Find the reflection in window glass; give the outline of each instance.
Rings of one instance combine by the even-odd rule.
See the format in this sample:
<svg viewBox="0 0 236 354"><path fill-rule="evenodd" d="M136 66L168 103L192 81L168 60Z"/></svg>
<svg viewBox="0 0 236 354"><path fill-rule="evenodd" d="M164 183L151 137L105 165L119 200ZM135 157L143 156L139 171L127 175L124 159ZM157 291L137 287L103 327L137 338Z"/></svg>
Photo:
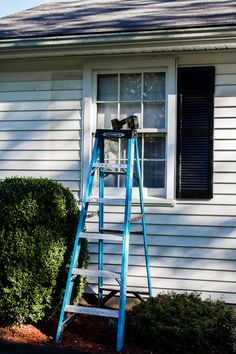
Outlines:
<svg viewBox="0 0 236 354"><path fill-rule="evenodd" d="M116 119L118 115L117 110L117 105L112 103L101 103L97 104L97 128L102 129L111 129L111 121L112 119Z"/></svg>
<svg viewBox="0 0 236 354"><path fill-rule="evenodd" d="M119 143L117 139L106 139L105 142L104 151L105 149L105 158L106 162L114 161L119 159Z"/></svg>
<svg viewBox="0 0 236 354"><path fill-rule="evenodd" d="M98 75L97 80L98 89L97 96L97 100L100 101L117 101L118 97L118 75L116 74L107 74L105 75Z"/></svg>
<svg viewBox="0 0 236 354"><path fill-rule="evenodd" d="M165 98L165 73L144 73L144 80L143 99L146 100L164 100Z"/></svg>
<svg viewBox="0 0 236 354"><path fill-rule="evenodd" d="M123 101L141 101L141 74L121 74L120 77L120 100Z"/></svg>
<svg viewBox="0 0 236 354"><path fill-rule="evenodd" d="M165 159L165 141L164 137L159 137L153 134L145 134L144 137L144 158L147 159Z"/></svg>
<svg viewBox="0 0 236 354"><path fill-rule="evenodd" d="M126 118L131 115L135 115L138 116L139 122L141 121L141 103L121 103L120 106L120 119L122 119Z"/></svg>
<svg viewBox="0 0 236 354"><path fill-rule="evenodd" d="M144 103L143 122L143 127L145 128L149 128L164 129L165 127L165 103L151 102L146 102Z"/></svg>
<svg viewBox="0 0 236 354"><path fill-rule="evenodd" d="M165 162L149 161L144 161L144 187L151 188L164 188L165 186Z"/></svg>

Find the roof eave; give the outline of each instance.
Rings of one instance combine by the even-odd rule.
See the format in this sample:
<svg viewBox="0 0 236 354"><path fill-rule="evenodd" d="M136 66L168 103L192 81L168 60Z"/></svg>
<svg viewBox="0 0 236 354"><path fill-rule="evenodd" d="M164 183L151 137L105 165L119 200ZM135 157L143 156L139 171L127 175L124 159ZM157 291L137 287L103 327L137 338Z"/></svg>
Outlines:
<svg viewBox="0 0 236 354"><path fill-rule="evenodd" d="M42 56L45 51L49 55L55 53L55 49L59 53L65 53L65 50L69 52L75 51L81 54L102 54L104 51L113 49L115 54L117 50L125 53L137 51L140 52L140 47L147 51L165 51L167 47L171 50L176 51L183 47L189 50L191 46L197 46L192 49L195 50L200 46L205 45L207 50L207 45L215 45L217 49L222 49L223 44L233 47L236 42L236 26L222 26L218 27L206 27L175 29L150 31L109 33L104 33L48 37L40 37L9 39L0 39L0 56L3 57L7 54L8 58L13 53L21 57L25 55L36 56Z"/></svg>

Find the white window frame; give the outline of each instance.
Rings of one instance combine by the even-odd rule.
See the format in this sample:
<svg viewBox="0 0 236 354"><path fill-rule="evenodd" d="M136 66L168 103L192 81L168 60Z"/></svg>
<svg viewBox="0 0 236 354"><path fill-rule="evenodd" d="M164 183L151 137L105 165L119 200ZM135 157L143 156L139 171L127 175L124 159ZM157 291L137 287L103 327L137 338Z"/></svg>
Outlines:
<svg viewBox="0 0 236 354"><path fill-rule="evenodd" d="M96 128L96 105L97 85L96 78L99 73L137 72L146 70L156 72L166 72L166 92L167 96L166 117L166 131L165 135L166 141L166 193L165 197L153 197L145 196L145 203L172 204L175 198L176 153L176 95L176 61L174 57L168 58L139 59L135 58L122 60L112 60L90 61L84 65L83 78L83 90L84 104L82 145L83 149L82 158L82 184L81 186L83 191L86 180L91 155L92 141L92 134ZM157 132L157 130L147 129L142 129L142 132Z"/></svg>

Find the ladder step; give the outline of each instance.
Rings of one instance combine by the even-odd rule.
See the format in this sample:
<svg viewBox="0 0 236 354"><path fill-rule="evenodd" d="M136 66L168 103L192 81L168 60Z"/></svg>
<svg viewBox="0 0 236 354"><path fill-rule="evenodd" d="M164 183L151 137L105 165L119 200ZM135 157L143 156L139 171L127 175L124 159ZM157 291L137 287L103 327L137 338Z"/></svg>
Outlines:
<svg viewBox="0 0 236 354"><path fill-rule="evenodd" d="M64 308L66 312L82 314L86 314L99 316L106 317L118 318L119 313L118 310L107 309L91 307L80 306L72 305L68 305Z"/></svg>
<svg viewBox="0 0 236 354"><path fill-rule="evenodd" d="M114 230L115 229L110 229L102 228L101 231L105 234L109 233L108 234L112 233L115 234L123 235L123 231L124 232L122 229L118 229ZM133 235L143 235L143 231L142 230L136 231L132 231L131 229L130 234Z"/></svg>
<svg viewBox="0 0 236 354"><path fill-rule="evenodd" d="M103 163L94 163L93 166L93 168L97 168L112 169L112 170L115 169L127 169L127 164L119 164Z"/></svg>
<svg viewBox="0 0 236 354"><path fill-rule="evenodd" d="M129 218L129 222L134 222L138 221L144 217L144 214L137 214L139 215Z"/></svg>
<svg viewBox="0 0 236 354"><path fill-rule="evenodd" d="M109 241L118 242L122 242L123 238L123 236L121 235L109 234L97 233L93 233L81 232L80 234L80 238L85 238L89 240L100 240Z"/></svg>
<svg viewBox="0 0 236 354"><path fill-rule="evenodd" d="M106 198L93 197L90 197L85 201L92 203L100 203L110 205L125 205L125 200L123 199Z"/></svg>
<svg viewBox="0 0 236 354"><path fill-rule="evenodd" d="M148 291L140 291L130 290L126 290L126 293L129 294L135 294L137 293L141 295L147 295L148 297L149 293ZM119 293L120 291L120 289L118 288L113 288L102 287L100 288L104 291L111 292L113 292L111 291Z"/></svg>
<svg viewBox="0 0 236 354"><path fill-rule="evenodd" d="M88 276L97 277L104 277L109 278L120 279L120 274L108 271L100 270L95 270L79 268L73 268L72 273L74 275L80 275L90 277Z"/></svg>

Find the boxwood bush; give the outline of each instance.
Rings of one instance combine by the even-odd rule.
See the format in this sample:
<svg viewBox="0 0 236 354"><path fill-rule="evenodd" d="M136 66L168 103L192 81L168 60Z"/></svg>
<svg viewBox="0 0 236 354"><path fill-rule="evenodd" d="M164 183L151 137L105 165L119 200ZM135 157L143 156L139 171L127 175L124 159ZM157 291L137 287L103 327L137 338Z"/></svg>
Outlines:
<svg viewBox="0 0 236 354"><path fill-rule="evenodd" d="M159 353L171 354L175 353L188 354L234 353L236 341L235 334L235 321L232 311L227 307L223 301L202 300L199 293L189 293L179 294L173 292L165 294L161 294L135 306L132 312L127 315L127 338L134 344L138 344L155 351Z"/></svg>
<svg viewBox="0 0 236 354"><path fill-rule="evenodd" d="M62 296L62 289L65 287L68 269L79 213L77 205L70 191L58 183L47 179L25 178L10 178L0 182L0 294L0 320L3 324L36 322L52 314L55 309L59 307ZM80 266L86 266L88 260L87 247L84 242L80 259ZM83 279L79 279L76 287L77 291L76 296L80 295L83 289Z"/></svg>

